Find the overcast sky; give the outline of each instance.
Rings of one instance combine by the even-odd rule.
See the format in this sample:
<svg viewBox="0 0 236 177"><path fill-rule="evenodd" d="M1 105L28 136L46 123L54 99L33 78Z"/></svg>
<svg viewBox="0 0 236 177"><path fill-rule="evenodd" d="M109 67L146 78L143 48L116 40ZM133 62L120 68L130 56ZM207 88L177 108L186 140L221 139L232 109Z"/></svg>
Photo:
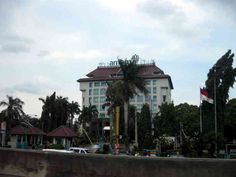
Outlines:
<svg viewBox="0 0 236 177"><path fill-rule="evenodd" d="M235 33L236 25L236 0L191 0L115 0L7 0L0 0L0 100L6 100L6 95L17 97L25 102L24 111L28 114L41 115L42 103L37 99L40 97L44 98L56 91L58 95L69 97L70 101L77 101L81 104L81 94L77 80L96 68L100 62L107 62L121 58L129 58L134 54L138 54L141 59L148 60L154 59L158 67L171 76L174 87L172 98L175 104L186 102L190 104L199 104L199 87L204 85L208 71L221 56L229 49L236 53L236 37ZM231 98L236 96L236 89L231 89L230 94ZM236 65L234 60L234 68Z"/></svg>

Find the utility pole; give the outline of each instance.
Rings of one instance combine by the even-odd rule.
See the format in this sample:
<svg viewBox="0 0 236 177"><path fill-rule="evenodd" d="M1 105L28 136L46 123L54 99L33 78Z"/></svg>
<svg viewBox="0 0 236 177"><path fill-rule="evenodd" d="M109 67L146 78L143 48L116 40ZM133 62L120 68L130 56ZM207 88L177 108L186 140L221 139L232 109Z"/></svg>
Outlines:
<svg viewBox="0 0 236 177"><path fill-rule="evenodd" d="M214 67L214 106L215 110L214 108L215 115L214 113L215 123L215 142L216 140L215 145L215 153L217 157L217 150L218 152L217 145L217 107L216 92L216 64Z"/></svg>
<svg viewBox="0 0 236 177"><path fill-rule="evenodd" d="M202 107L201 94L201 86L200 88L200 107L199 105L200 111L200 133L202 133L203 129L203 128L202 125L203 127L202 122Z"/></svg>
<svg viewBox="0 0 236 177"><path fill-rule="evenodd" d="M181 121L180 124L180 146L182 146L183 142L182 132L183 126Z"/></svg>
<svg viewBox="0 0 236 177"><path fill-rule="evenodd" d="M5 145L6 137L6 122L5 121L1 123L1 132L2 136L1 139L2 137L2 142L1 143L3 148L6 144Z"/></svg>
<svg viewBox="0 0 236 177"><path fill-rule="evenodd" d="M115 148L116 154L119 154L119 147L120 149L119 142L119 128L120 114L120 108L121 107L117 106L115 108L115 118L116 124L115 122L116 126L116 130L115 135L116 141Z"/></svg>
<svg viewBox="0 0 236 177"><path fill-rule="evenodd" d="M119 126L120 112L120 108L118 105L116 108L116 144L119 144Z"/></svg>
<svg viewBox="0 0 236 177"><path fill-rule="evenodd" d="M137 117L137 111L135 108L135 146L139 147L138 146L138 130Z"/></svg>

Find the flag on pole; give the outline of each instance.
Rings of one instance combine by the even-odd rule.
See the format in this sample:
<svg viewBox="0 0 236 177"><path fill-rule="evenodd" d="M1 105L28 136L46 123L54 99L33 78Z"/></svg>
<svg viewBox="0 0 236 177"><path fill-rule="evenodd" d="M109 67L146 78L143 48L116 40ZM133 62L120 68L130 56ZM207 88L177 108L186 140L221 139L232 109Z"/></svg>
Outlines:
<svg viewBox="0 0 236 177"><path fill-rule="evenodd" d="M201 88L200 89L200 96L201 100L206 101L211 104L213 104L214 100L209 96L207 91L205 90L207 89Z"/></svg>

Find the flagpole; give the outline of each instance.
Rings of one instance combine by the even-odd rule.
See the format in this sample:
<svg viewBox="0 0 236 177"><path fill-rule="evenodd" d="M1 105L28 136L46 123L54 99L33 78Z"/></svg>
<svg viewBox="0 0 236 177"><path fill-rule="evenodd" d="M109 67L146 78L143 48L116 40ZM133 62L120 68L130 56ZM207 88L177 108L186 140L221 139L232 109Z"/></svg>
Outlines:
<svg viewBox="0 0 236 177"><path fill-rule="evenodd" d="M215 153L217 157L217 107L216 92L216 66L214 66L214 106L215 110L214 108L215 115L214 113L215 123L215 142L216 140L215 145Z"/></svg>
<svg viewBox="0 0 236 177"><path fill-rule="evenodd" d="M200 88L200 133L202 133L202 109L201 96L201 86Z"/></svg>

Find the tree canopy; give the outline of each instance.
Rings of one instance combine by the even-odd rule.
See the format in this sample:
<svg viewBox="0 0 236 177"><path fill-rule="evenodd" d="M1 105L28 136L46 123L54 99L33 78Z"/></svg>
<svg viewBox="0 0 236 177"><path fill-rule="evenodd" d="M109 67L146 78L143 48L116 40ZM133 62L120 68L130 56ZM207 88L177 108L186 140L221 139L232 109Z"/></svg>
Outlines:
<svg viewBox="0 0 236 177"><path fill-rule="evenodd" d="M138 144L140 149L146 148L144 149L150 149L153 145L152 129L151 114L150 109L148 104L144 104L139 115L138 122Z"/></svg>
<svg viewBox="0 0 236 177"><path fill-rule="evenodd" d="M77 102L73 102L71 103L69 102L67 97L57 96L55 91L51 96L47 96L46 98L47 99L39 98L43 103L41 117L40 119L41 127L45 132L49 132L58 127L61 125L67 125L72 126L72 122L74 117L74 115L78 115L80 112L79 106Z"/></svg>
<svg viewBox="0 0 236 177"><path fill-rule="evenodd" d="M235 98L230 100L229 100L226 105L225 112L225 119L224 123L225 127L225 136L227 140L227 142L234 140L236 140L236 100Z"/></svg>
<svg viewBox="0 0 236 177"><path fill-rule="evenodd" d="M181 123L182 128L186 134L188 136L193 137L197 134L199 133L200 124L199 123L199 110L198 106L194 105L190 105L186 103L183 103L176 106L175 105L175 110L176 118L177 122Z"/></svg>
<svg viewBox="0 0 236 177"><path fill-rule="evenodd" d="M5 122L6 120L7 126L7 131L9 131L12 126L17 124L18 122L24 118L25 114L23 110L23 108L24 102L18 98L13 98L12 96L8 96L7 94L7 101L1 101L0 104L1 107L5 107L6 108L1 111L1 117L2 117Z"/></svg>
<svg viewBox="0 0 236 177"><path fill-rule="evenodd" d="M0 102L0 106L5 107L6 107L6 108L2 110L2 114L8 119L12 120L16 120L22 118L24 114L23 108L24 102L18 98L13 98L12 96L8 96L7 94L7 101L2 101Z"/></svg>
<svg viewBox="0 0 236 177"><path fill-rule="evenodd" d="M214 98L214 93L216 89L216 100L213 101L217 103L216 104L217 112L218 132L223 135L224 133L224 113L227 101L228 101L229 95L229 89L234 86L236 73L236 68L233 67L233 62L234 54L230 52L232 50L228 50L214 65L209 71L206 82L205 81L206 88L210 96L210 97ZM209 127L213 132L214 124L214 106L206 103L203 103L202 108L203 106L203 118L205 118L205 128L207 128L209 131Z"/></svg>
<svg viewBox="0 0 236 177"><path fill-rule="evenodd" d="M83 128L86 128L86 124L89 124L92 120L93 119L98 117L98 111L95 105L89 105L88 107L84 106L79 117L79 123L83 125Z"/></svg>
<svg viewBox="0 0 236 177"><path fill-rule="evenodd" d="M160 111L157 114L154 118L155 134L156 137L158 138L164 135L167 136L175 136L178 130L178 124L175 113L175 108L173 103L163 103L159 108Z"/></svg>
<svg viewBox="0 0 236 177"><path fill-rule="evenodd" d="M25 114L23 110L23 108L24 102L18 98L13 98L12 96L8 96L7 94L7 101L1 101L0 104L1 107L5 107L6 108L2 110L0 114L0 118L4 119L1 121L5 121L6 123L6 138L4 143L7 144L7 142L10 138L10 130L12 127L12 126L16 125L24 118Z"/></svg>

